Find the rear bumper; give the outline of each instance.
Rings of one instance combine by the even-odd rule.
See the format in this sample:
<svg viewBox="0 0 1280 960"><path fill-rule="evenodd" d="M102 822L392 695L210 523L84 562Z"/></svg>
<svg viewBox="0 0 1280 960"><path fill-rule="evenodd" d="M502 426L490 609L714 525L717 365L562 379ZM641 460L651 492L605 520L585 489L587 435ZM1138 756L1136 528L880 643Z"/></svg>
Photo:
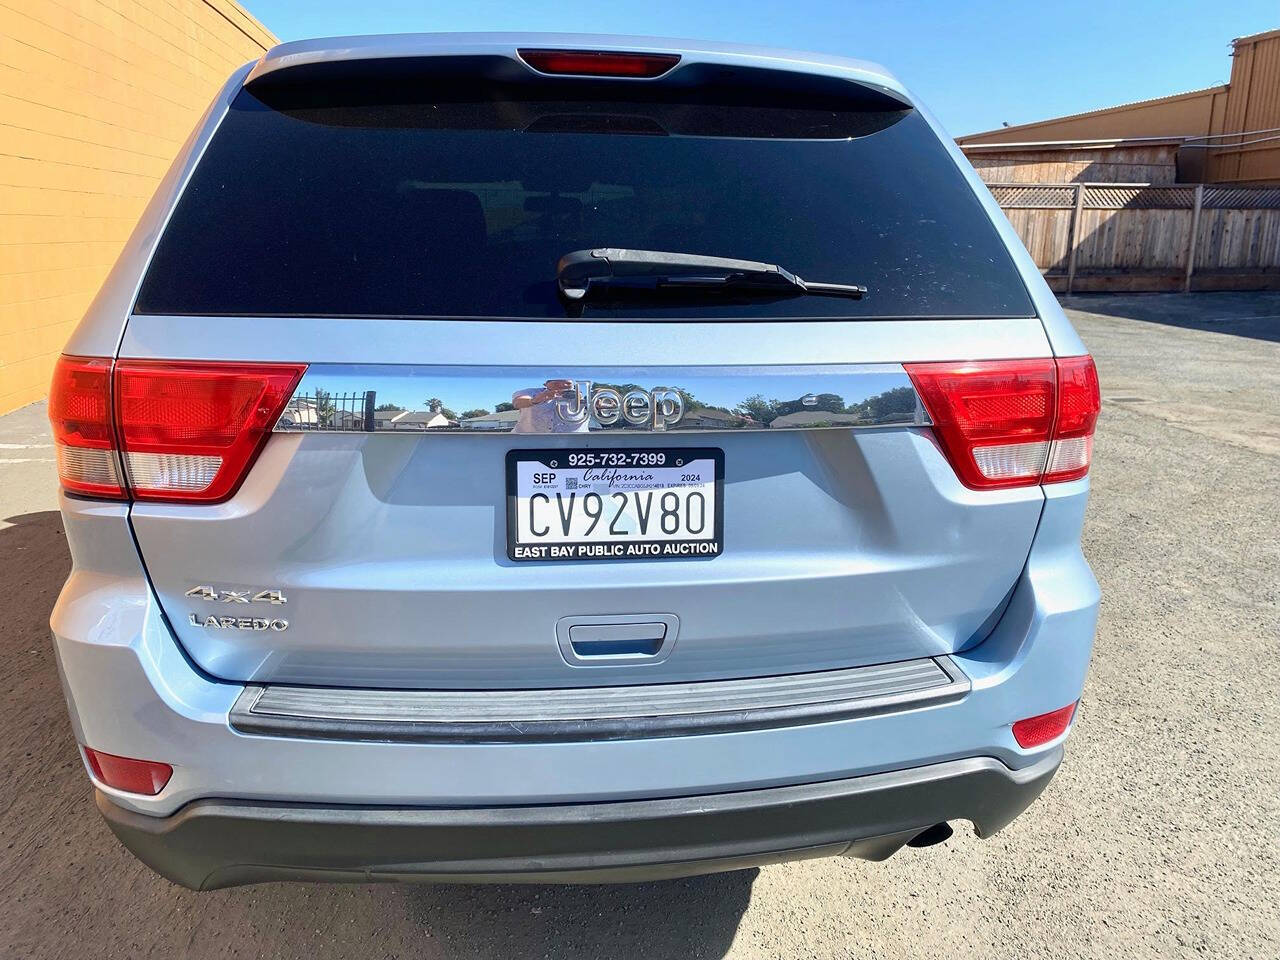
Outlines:
<svg viewBox="0 0 1280 960"><path fill-rule="evenodd" d="M77 742L108 753L167 762L175 769L169 784L155 797L124 793L95 782L118 808L165 819L199 801L230 797L245 801L350 807L464 809L606 804L683 796L704 797L814 783L846 781L887 771L924 768L966 758L989 757L1013 771L1033 766L1057 744L1024 750L1010 733L1012 721L1056 709L1081 697L1097 611L1098 589L1078 549L1086 480L1047 489L1045 510L1028 565L998 623L981 643L947 658L968 691L945 702L899 704L889 711L789 718L782 725L753 723L750 728L644 731L644 736L613 739L594 729L590 736L521 738L516 742L463 742L435 736L398 739L391 730L354 740L355 732L241 731L235 708L245 687L204 676L184 657L156 603L134 551L123 504L67 503L68 536L76 551L76 565L51 618L58 658Z"/></svg>
<svg viewBox="0 0 1280 960"><path fill-rule="evenodd" d="M136 856L164 876L191 889L210 889L271 880L404 880L470 882L619 882L661 879L756 866L791 859L842 854L884 860L923 829L949 819L971 820L979 836L991 836L1033 803L1058 768L1063 754L1061 745L1022 769L1012 770L993 758L977 757L835 781L690 797L571 805L491 807L469 809L338 806L205 799L194 802L168 817L154 817L122 809L99 790L96 802L114 833Z"/></svg>

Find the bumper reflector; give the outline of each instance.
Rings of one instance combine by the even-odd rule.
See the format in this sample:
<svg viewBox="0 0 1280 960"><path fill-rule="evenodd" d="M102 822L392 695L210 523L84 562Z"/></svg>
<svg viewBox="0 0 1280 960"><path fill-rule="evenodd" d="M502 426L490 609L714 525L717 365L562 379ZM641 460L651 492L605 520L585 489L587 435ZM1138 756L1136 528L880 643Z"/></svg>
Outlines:
<svg viewBox="0 0 1280 960"><path fill-rule="evenodd" d="M1029 748L1040 746L1056 739L1067 731L1073 719L1078 701L1051 712L1019 720L1012 725L1013 734L1020 747Z"/></svg>
<svg viewBox="0 0 1280 960"><path fill-rule="evenodd" d="M156 795L165 787L173 773L172 767L164 763L128 758L97 751L84 746L85 756L95 777L110 787L127 792L152 796Z"/></svg>

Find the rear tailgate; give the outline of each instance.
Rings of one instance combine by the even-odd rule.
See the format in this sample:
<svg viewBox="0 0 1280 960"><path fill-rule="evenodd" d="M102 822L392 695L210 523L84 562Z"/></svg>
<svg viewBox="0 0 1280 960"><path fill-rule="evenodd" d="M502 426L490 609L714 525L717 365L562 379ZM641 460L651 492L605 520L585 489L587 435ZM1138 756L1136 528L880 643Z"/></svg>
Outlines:
<svg viewBox="0 0 1280 960"><path fill-rule="evenodd" d="M1040 487L975 492L962 486L927 428L901 422L830 429L740 429L711 432L520 434L484 429L305 430L275 433L235 497L217 505L137 503L131 512L137 539L170 622L192 657L212 674L230 679L327 684L458 687L565 686L764 675L906 659L954 651L981 633L1021 571L1040 514ZM548 379L547 371L520 366L547 333L570 333L557 375L713 390L733 383L739 391L787 396L842 392L852 407L910 383L888 356L939 360L982 336L986 354L1024 356L1045 352L1043 331L1035 320L834 323L798 331L793 323L676 328L646 324L584 326L383 321L224 320L227 343L253 342L257 357L281 359L311 336L313 362L297 396L354 394L356 385L442 396L473 376L487 389ZM507 557L507 452L513 449L602 450L638 448L716 447L724 453L723 554L710 559L518 563ZM679 619L673 654L640 669L632 662L581 669L567 665L556 640L562 617L671 615ZM135 317L124 347L183 354L203 340L202 323L190 318ZM732 366L663 369L673 335L699 354L713 349ZM285 618L287 631L223 629L208 617ZM279 590L287 603L242 606L226 596ZM606 365L622 344L639 365L622 370ZM375 364L391 340L405 364ZM188 593L202 584L224 593L218 602ZM836 367L815 362L831 354L863 361ZM483 367L455 362L477 354L497 363ZM781 362L764 366L744 362L754 355Z"/></svg>
<svg viewBox="0 0 1280 960"><path fill-rule="evenodd" d="M438 75L389 85L387 76L246 90L234 99L160 242L122 341L119 358L308 363L307 371L277 427L233 497L217 504L137 503L131 512L138 543L167 618L193 660L223 679L359 686L479 688L585 686L783 674L946 654L982 636L1015 583L1038 525L1041 488L975 491L962 485L936 443L903 362L1049 356L1049 345L1006 250L966 181L922 118L899 101L853 85L794 103L794 84L672 93L664 88L536 87L440 85ZM533 450L554 461L585 452L646 451L718 464L716 548L693 556L521 561L509 541L510 452ZM865 299L706 297L595 304L571 314L555 293L554 264L564 252L621 245L777 262L810 279L867 285ZM663 625L655 650L577 657L567 632L572 626L614 626L644 642L653 624ZM642 412L628 423L607 405L573 417L601 386Z"/></svg>

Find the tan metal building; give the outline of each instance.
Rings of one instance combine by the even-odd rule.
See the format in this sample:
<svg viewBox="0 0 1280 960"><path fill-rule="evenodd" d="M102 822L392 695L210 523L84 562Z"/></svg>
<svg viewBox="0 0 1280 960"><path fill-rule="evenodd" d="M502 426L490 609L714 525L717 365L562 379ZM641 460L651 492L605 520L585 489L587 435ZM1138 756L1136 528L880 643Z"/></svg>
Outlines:
<svg viewBox="0 0 1280 960"><path fill-rule="evenodd" d="M1280 186L1280 29L1235 40L1231 78L1222 121L1210 130L1210 134L1236 133L1242 131L1268 131L1226 137L1217 141L1215 146L1208 150L1207 181L1215 183L1264 183Z"/></svg>
<svg viewBox="0 0 1280 960"><path fill-rule="evenodd" d="M88 305L162 175L216 91L235 67L258 57L276 41L272 34L233 0L28 0L0 11L0 414L36 400L46 393L54 358Z"/></svg>
<svg viewBox="0 0 1280 960"><path fill-rule="evenodd" d="M1230 81L1224 85L960 137L958 142L987 182L1050 183L1081 182L1192 183L1280 185L1280 29L1233 40Z"/></svg>

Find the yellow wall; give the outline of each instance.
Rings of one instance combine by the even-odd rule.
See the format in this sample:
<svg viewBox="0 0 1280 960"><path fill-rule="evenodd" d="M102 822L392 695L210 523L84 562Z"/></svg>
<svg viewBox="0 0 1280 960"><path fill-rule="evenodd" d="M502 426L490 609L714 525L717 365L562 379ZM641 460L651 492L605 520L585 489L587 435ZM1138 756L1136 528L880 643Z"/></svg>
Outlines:
<svg viewBox="0 0 1280 960"><path fill-rule="evenodd" d="M232 0L0 0L0 414L36 400L46 393L53 360L91 300L168 165L221 84L236 67L259 56L276 38Z"/></svg>

